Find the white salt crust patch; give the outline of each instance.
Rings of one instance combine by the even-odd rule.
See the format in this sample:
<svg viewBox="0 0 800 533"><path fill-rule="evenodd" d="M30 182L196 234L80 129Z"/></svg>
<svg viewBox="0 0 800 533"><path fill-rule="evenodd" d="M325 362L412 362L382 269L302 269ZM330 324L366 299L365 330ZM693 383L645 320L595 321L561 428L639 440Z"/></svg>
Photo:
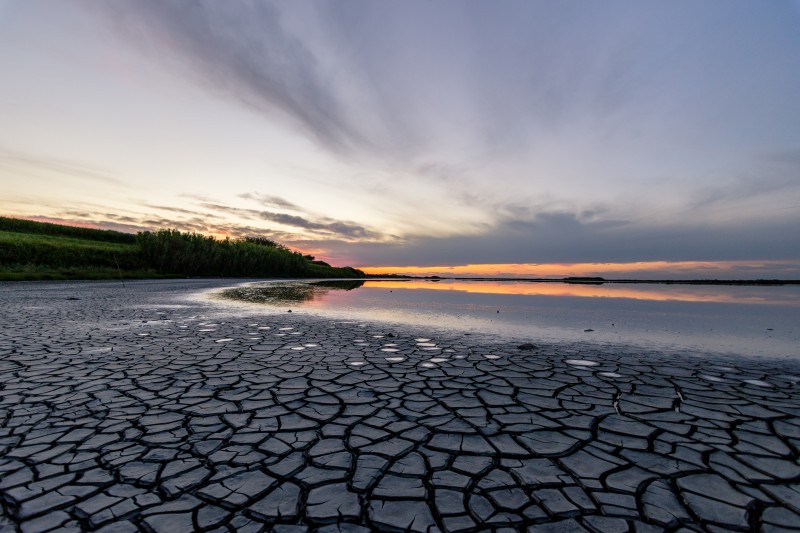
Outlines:
<svg viewBox="0 0 800 533"><path fill-rule="evenodd" d="M586 360L578 359L570 359L563 361L566 363L575 366L587 367L596 366L600 364L595 361Z"/></svg>

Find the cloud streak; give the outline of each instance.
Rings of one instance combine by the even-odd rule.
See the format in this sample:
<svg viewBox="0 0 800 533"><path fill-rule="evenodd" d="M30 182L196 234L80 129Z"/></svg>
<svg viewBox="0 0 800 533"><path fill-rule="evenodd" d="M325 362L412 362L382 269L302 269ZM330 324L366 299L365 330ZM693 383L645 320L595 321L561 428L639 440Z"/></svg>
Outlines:
<svg viewBox="0 0 800 533"><path fill-rule="evenodd" d="M134 2L111 2L92 4L92 8L111 14L125 34L144 49L150 51L160 59L166 57L214 91L271 117L287 120L317 142L336 152L349 152L353 145L365 146L371 143L347 117L348 110L344 109L335 91L334 82L311 49L285 26L280 11L267 2L221 2L214 0L138 0Z"/></svg>
<svg viewBox="0 0 800 533"><path fill-rule="evenodd" d="M34 173L38 174L44 172L61 176L83 179L97 183L101 183L118 187L128 187L127 183L122 180L112 176L110 172L92 165L63 158L47 155L36 154L0 147L0 166L5 167L8 173L20 172L26 174Z"/></svg>
<svg viewBox="0 0 800 533"><path fill-rule="evenodd" d="M264 236L282 243L291 243L300 239L297 233L268 229L254 225L240 224L219 218L209 219L208 214L198 213L189 217L178 217L162 216L155 214L131 214L105 213L89 211L62 210L52 216L42 217L24 217L34 220L64 224L94 227L132 233L143 231L155 231L161 229L177 229L185 231L222 236L238 237L253 236ZM186 214L187 210L180 210L180 214Z"/></svg>
<svg viewBox="0 0 800 533"><path fill-rule="evenodd" d="M143 203L145 207L178 215L180 218L170 218L165 220L175 221L178 227L194 230L201 225L199 221L213 221L214 227L224 227L224 220L234 217L254 221L266 221L300 230L300 234L280 231L282 235L288 236L293 240L314 238L371 241L384 241L397 238L386 235L353 222L325 217L312 218L284 213L231 206L210 201L207 197L195 203L201 209L189 209ZM262 232L273 232L273 229L261 228L253 231ZM154 221L153 225L163 227L163 220Z"/></svg>
<svg viewBox="0 0 800 533"><path fill-rule="evenodd" d="M336 220L327 217L316 219L310 219L306 217L276 212L242 208L206 202L201 202L199 206L212 210L251 219L259 219L305 230L324 235L348 239L377 240L381 239L381 234L366 228L353 222Z"/></svg>
<svg viewBox="0 0 800 533"><path fill-rule="evenodd" d="M263 206L287 209L298 211L303 211L303 209L291 202L283 198L276 196L263 194L257 192L245 193L238 195L238 197L243 199L252 200Z"/></svg>

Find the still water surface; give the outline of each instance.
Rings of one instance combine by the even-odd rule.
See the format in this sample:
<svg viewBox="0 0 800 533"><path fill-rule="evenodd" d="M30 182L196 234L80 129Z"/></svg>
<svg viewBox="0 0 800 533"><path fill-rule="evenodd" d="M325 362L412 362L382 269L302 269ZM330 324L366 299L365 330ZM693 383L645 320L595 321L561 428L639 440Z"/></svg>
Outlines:
<svg viewBox="0 0 800 533"><path fill-rule="evenodd" d="M305 312L342 319L367 319L459 330L485 334L500 334L533 341L570 342L580 341L637 345L693 352L729 353L748 356L800 358L800 286L715 286L701 285L537 283L518 281L398 280L358 281L291 282L263 282L248 284L223 291L223 297L282 311Z"/></svg>

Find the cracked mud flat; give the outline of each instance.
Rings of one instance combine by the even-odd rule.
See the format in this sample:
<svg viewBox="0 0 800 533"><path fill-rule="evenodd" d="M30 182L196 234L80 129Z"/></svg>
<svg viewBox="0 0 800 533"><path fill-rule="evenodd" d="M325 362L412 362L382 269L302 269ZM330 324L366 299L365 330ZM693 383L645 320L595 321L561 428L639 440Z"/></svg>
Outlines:
<svg viewBox="0 0 800 533"><path fill-rule="evenodd" d="M0 283L0 531L301 531L661 531L786 530L800 526L800 368L797 362L647 353L630 347L542 345L522 351L515 342L383 324L331 321L300 314L220 313L217 303L186 300L188 294L211 287L230 286L230 281L164 281L117 283Z"/></svg>

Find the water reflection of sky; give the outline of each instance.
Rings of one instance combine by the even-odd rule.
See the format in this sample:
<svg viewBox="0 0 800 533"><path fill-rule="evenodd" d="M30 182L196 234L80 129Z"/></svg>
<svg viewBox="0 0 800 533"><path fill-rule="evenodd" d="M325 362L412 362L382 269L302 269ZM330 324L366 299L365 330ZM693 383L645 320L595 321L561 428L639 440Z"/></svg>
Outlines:
<svg viewBox="0 0 800 533"><path fill-rule="evenodd" d="M376 281L313 284L306 282L251 284L233 289L227 296L283 311L306 312L339 318L378 320L560 342L577 341L606 342L764 356L800 357L800 286L713 286L630 284L583 284L475 281L382 280Z"/></svg>
<svg viewBox="0 0 800 533"><path fill-rule="evenodd" d="M471 293L538 296L599 297L608 298L627 298L639 300L775 304L800 306L800 289L796 286L748 286L660 284L604 283L525 282L517 281L408 280L404 281L386 280L388 281L366 281L364 287L378 287L391 290L396 289L410 290L414 289L460 291Z"/></svg>

